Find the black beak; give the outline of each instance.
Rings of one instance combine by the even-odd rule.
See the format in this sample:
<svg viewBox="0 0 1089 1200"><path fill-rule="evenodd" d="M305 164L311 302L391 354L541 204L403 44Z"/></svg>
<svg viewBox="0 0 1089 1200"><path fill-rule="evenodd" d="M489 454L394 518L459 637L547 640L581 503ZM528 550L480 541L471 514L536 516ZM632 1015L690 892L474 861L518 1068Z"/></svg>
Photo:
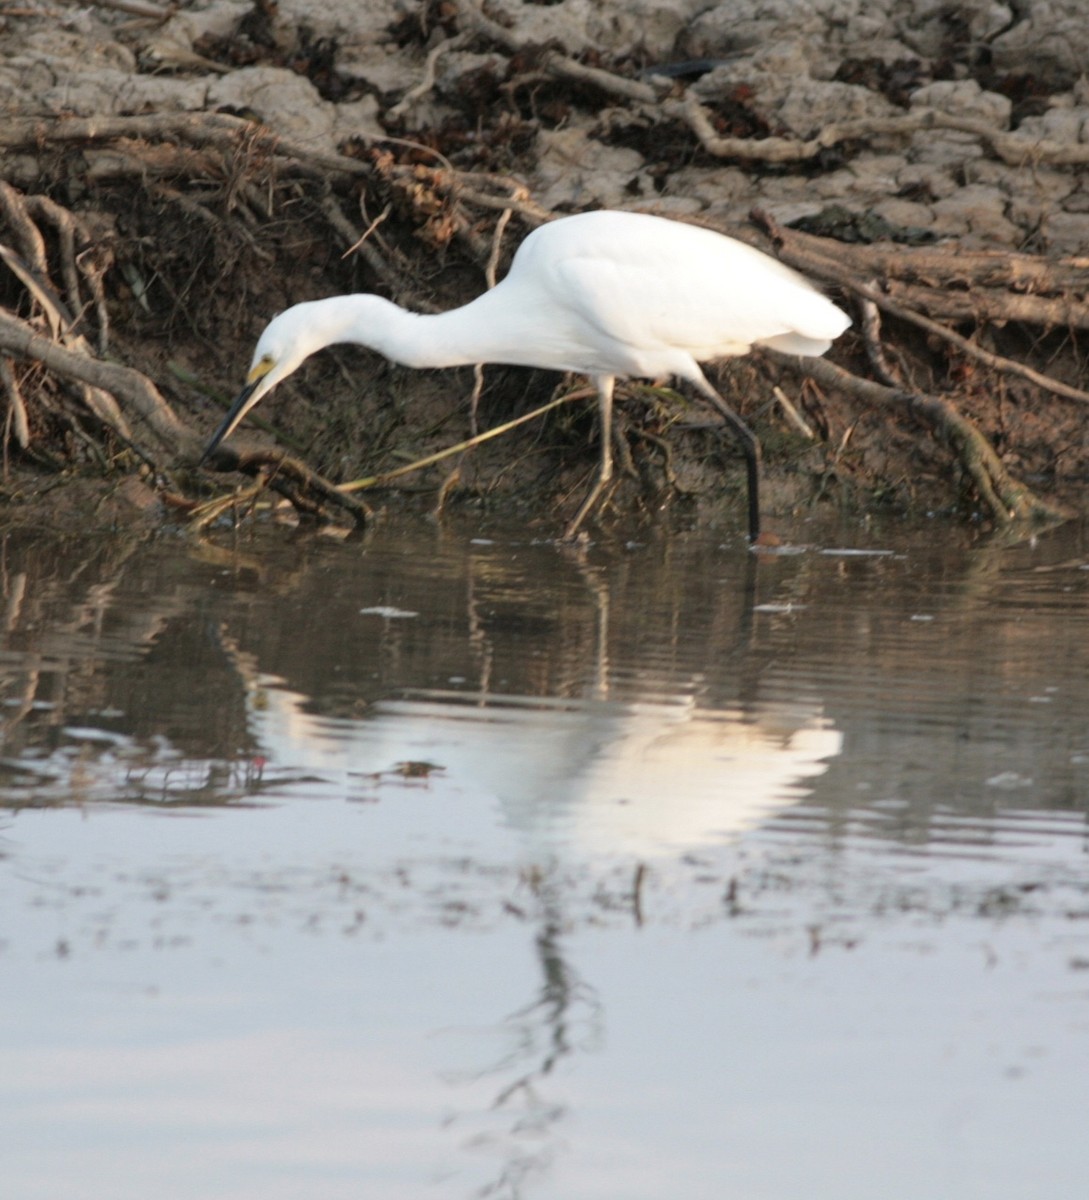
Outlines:
<svg viewBox="0 0 1089 1200"><path fill-rule="evenodd" d="M233 403L225 418L203 452L198 462L198 467L203 466L224 439L228 437L242 419L250 406L250 399L260 382L260 378L247 384L241 391Z"/></svg>

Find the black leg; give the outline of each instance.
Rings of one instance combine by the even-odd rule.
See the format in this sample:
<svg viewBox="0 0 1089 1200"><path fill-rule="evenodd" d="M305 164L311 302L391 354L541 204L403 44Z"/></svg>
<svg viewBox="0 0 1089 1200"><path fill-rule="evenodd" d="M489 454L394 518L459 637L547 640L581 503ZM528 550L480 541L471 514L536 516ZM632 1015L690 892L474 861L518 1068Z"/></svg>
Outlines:
<svg viewBox="0 0 1089 1200"><path fill-rule="evenodd" d="M743 420L705 379L696 383L703 395L721 415L731 430L746 459L748 496L748 521L750 543L755 544L759 538L761 525L759 496L761 449L758 440Z"/></svg>

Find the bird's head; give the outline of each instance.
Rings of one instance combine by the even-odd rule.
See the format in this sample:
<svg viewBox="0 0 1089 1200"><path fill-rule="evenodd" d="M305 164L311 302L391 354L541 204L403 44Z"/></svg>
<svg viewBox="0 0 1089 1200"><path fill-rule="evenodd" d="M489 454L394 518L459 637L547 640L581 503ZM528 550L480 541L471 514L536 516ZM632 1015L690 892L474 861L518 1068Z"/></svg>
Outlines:
<svg viewBox="0 0 1089 1200"><path fill-rule="evenodd" d="M245 385L232 404L225 418L203 452L198 465L203 464L265 395L280 382L294 372L309 355L327 343L323 340L310 336L312 328L306 304L299 304L275 316L259 337Z"/></svg>

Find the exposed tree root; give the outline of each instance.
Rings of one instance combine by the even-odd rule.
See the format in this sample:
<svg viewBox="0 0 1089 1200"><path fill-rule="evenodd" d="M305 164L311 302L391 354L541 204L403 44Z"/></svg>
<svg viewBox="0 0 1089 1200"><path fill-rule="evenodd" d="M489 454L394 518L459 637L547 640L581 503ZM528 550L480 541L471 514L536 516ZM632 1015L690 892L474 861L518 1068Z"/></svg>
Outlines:
<svg viewBox="0 0 1089 1200"><path fill-rule="evenodd" d="M217 175L220 164L210 159L186 157L177 147L226 153L233 159L242 154L254 159L275 160L278 169L289 174L357 177L371 172L370 164L346 156L317 152L310 147L278 136L254 121L224 113L195 113L189 112L125 116L12 118L0 125L0 147L8 150L41 151L52 144L80 144L94 151L117 145L121 151L113 160L102 158L98 175L109 169L112 160L117 174L141 174L165 174Z"/></svg>
<svg viewBox="0 0 1089 1200"><path fill-rule="evenodd" d="M936 129L972 134L1008 165L1020 166L1029 164L1082 165L1089 163L1089 145L1063 143L1042 139L1034 142L998 129L984 121L951 115L932 109L924 109L890 117L866 118L827 124L813 138L803 139L777 136L764 138L724 137L716 133L710 111L691 94L680 100L668 100L662 103L663 114L683 120L696 135L705 150L716 157L771 164L801 163L812 159L825 150L845 142L894 137L909 137L919 132Z"/></svg>
<svg viewBox="0 0 1089 1200"><path fill-rule="evenodd" d="M605 93L621 99L641 103L656 103L662 89L603 69L588 66L549 47L537 47L536 52L537 66L557 78L570 82L594 86ZM460 21L467 30L477 33L514 54L524 54L527 50L524 40L514 31L487 17L473 0L455 0Z"/></svg>
<svg viewBox="0 0 1089 1200"><path fill-rule="evenodd" d="M139 372L127 367L75 352L34 331L26 322L0 311L0 351L22 359L34 360L66 379L79 381L108 393L115 402L119 396L145 424L161 445L173 450L186 446L195 451L198 442L197 436L175 413L152 382ZM111 426L116 434L126 435L121 428Z"/></svg>
<svg viewBox="0 0 1089 1200"><path fill-rule="evenodd" d="M970 478L980 498L997 524L1003 526L1018 522L1042 523L1064 519L1068 514L1036 497L1031 490L1011 478L992 447L974 425L964 417L948 399L893 387L858 377L827 359L800 360L776 354L774 358L790 370L807 375L826 388L857 399L868 405L901 414L908 412L923 420L950 446L957 462Z"/></svg>
<svg viewBox="0 0 1089 1200"><path fill-rule="evenodd" d="M867 296L884 309L943 336L951 332L939 322L1009 323L1016 322L1050 328L1089 329L1089 306L1085 302L1089 257L1053 259L1010 252L968 251L950 243L943 248L845 244L782 227L763 211L754 211L751 218L775 240L780 258L803 272Z"/></svg>

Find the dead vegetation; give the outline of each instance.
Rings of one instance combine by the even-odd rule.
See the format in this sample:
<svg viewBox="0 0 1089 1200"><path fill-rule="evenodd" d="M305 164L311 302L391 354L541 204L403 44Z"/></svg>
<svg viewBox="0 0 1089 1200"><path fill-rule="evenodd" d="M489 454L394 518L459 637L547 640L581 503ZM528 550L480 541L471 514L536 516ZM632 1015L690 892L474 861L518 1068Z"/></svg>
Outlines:
<svg viewBox="0 0 1089 1200"><path fill-rule="evenodd" d="M218 475L193 468L220 405L244 376L253 337L270 313L309 295L373 289L420 310L457 304L493 278L525 230L555 215L531 191L535 131L562 125L580 105L610 129L638 129L644 149L659 144L673 157L720 159L752 169L822 170L821 156L938 127L975 137L984 153L1008 163L1029 154L1023 137L935 111L844 122L804 139L742 120L745 96L734 95L729 120L692 94L680 74L643 72L630 62L584 61L549 45L533 45L467 0L427 6L395 32L401 45L421 58L418 84L383 107L386 135L351 137L334 153L274 132L251 114L220 112L16 116L0 130L0 259L0 382L6 402L4 458L8 499L19 498L21 463L47 473L135 474L174 513L205 524L226 510L252 505L272 487L309 515L336 509L359 524L368 518L359 490L397 487L411 461L426 457L545 398L546 384L523 372L498 372L510 386L437 402L426 381L410 396L403 372L369 360L370 399L332 406L323 395L343 388L343 355L308 377L302 418L286 417L282 437L293 453L240 450L230 465L255 479L249 492L223 497ZM836 488L888 494L899 505L966 502L998 525L1055 516L1055 502L1089 470L1079 336L1089 325L1089 258L889 241L861 243L802 233L756 211L748 229L721 229L765 247L827 287L858 319L828 360L746 367L747 379L766 399L741 405L767 443L772 474L793 467L809 481L796 495L826 496ZM653 479L653 508L682 484L676 457L707 458L704 427L641 388L643 413L630 421L619 459L640 486L629 489L635 502ZM548 445L523 439L476 470L429 477L441 496L509 487L514 463L525 468L520 486L563 505L575 484L560 467L563 423L550 426ZM292 64L330 94L350 94L329 53L261 33L271 9L258 4L246 39L199 44L200 59L228 69L238 57ZM444 123L417 124L445 56L468 48L491 57L446 86ZM1032 160L1074 168L1089 163L1089 145L1042 140L1031 146ZM704 487L718 463L689 475ZM799 381L792 400L773 384ZM569 437L585 441L586 417Z"/></svg>

